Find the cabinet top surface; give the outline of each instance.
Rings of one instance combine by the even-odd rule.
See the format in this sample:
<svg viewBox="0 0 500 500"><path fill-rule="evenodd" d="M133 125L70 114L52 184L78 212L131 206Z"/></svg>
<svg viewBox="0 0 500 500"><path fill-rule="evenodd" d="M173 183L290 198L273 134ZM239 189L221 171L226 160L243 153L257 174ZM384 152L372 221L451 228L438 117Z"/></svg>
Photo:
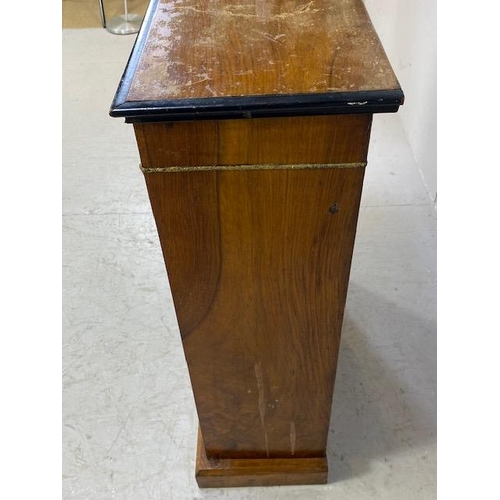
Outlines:
<svg viewBox="0 0 500 500"><path fill-rule="evenodd" d="M399 84L361 0L152 0L111 109L111 116L141 116L187 113L212 113L216 110L223 114L234 108L251 113L266 108L268 116L279 115L285 107L291 115L294 107L298 109L331 106L339 112L360 112L363 105L371 107L378 105L382 112L389 103L396 109L403 99Z"/></svg>

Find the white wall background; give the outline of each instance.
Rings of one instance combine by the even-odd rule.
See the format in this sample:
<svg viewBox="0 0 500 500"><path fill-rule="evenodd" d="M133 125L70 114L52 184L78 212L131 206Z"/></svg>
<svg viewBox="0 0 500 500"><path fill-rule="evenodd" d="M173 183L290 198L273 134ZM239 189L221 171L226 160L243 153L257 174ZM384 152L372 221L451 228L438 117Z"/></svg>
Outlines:
<svg viewBox="0 0 500 500"><path fill-rule="evenodd" d="M437 133L436 48L436 0L364 0L368 12L389 58L405 94L405 103L398 111L409 143L430 197L435 201L437 189L436 183L437 155L436 137Z"/></svg>

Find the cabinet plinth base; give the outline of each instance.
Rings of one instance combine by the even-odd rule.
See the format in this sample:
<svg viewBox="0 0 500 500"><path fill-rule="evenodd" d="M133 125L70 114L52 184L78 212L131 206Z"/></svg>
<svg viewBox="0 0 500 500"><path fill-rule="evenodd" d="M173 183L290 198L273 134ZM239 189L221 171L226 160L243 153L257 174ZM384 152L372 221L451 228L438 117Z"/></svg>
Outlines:
<svg viewBox="0 0 500 500"><path fill-rule="evenodd" d="M207 458L201 432L198 436L196 466L196 480L200 488L237 487L315 484L323 484L327 482L328 472L328 465L326 457L313 458L255 459L221 459L213 460Z"/></svg>

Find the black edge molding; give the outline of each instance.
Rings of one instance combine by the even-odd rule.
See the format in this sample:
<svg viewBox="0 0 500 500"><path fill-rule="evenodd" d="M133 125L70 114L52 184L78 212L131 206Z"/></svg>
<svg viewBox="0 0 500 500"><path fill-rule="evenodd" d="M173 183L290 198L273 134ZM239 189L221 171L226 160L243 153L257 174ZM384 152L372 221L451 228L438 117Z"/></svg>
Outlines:
<svg viewBox="0 0 500 500"><path fill-rule="evenodd" d="M130 101L126 100L156 9L159 0L151 0L109 111L111 117L123 117L127 123L142 122L199 120L206 119L227 119L261 117L273 117L362 113L383 113L396 112L405 99L401 89L348 92L336 92L317 94L288 94L216 97L212 98L179 99L147 101Z"/></svg>

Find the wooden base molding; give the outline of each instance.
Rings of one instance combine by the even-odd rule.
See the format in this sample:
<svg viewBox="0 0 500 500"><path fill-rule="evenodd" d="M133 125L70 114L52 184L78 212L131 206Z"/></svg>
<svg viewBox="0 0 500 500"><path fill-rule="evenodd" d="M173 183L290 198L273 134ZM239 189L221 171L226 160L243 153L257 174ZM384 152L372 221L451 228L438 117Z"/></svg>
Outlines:
<svg viewBox="0 0 500 500"><path fill-rule="evenodd" d="M310 458L265 458L253 459L249 458L239 459L211 459L207 458L202 436L199 431L196 464L196 479L200 488L238 487L284 485L317 484L326 484L328 476L328 465L326 457Z"/></svg>

